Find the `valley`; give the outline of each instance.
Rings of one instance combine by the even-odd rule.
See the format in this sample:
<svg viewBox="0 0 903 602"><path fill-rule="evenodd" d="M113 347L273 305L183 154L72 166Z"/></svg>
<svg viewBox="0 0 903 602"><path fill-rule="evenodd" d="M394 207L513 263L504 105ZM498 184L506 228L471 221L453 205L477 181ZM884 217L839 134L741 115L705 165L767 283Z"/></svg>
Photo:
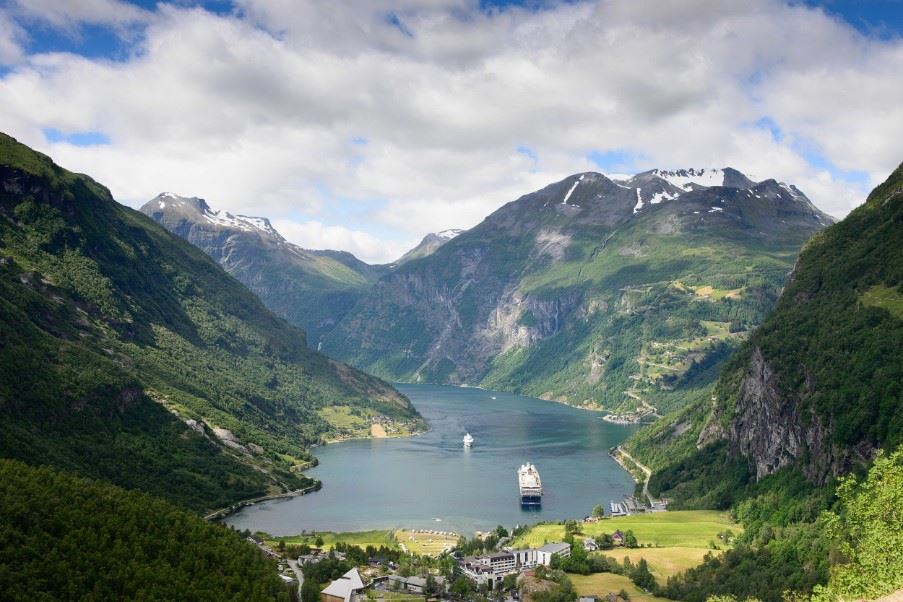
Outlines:
<svg viewBox="0 0 903 602"><path fill-rule="evenodd" d="M779 565L783 587L819 595L852 589L849 566L801 550L842 550L868 573L875 548L842 541L855 525L872 531L876 541L894 541L893 517L861 520L837 510L840 505L864 509L885 498L859 494L849 472L879 482L894 477L900 456L877 451L897 445L899 286L896 237L900 171L844 221L823 231L829 221L796 188L769 181L754 183L733 170L718 171L724 186L693 185L679 193L654 171L616 182L600 174L582 174L506 205L474 229L431 238L401 261L379 268L330 252L307 252L284 241L267 220L213 211L204 201L165 194L154 201L159 212L174 202L182 221L166 226L203 246L206 255L141 215L118 205L100 185L5 137L0 146L4 336L4 457L51 462L54 468L156 494L250 536L211 544L222 548L255 545L278 562L283 588L311 597L327 584L318 568L292 566L286 554L325 545L346 558L317 557L317 566L351 569L355 557L378 598L393 599L380 583L401 583L411 597L410 573L447 578L448 595L475 596L488 589L466 554L555 548L510 584L527 597L584 594L701 601L712 592L742 592L778 602L772 579ZM352 295L347 304L310 301L337 314L319 324L317 347L343 355L336 342L357 350L349 360L383 376L421 382L391 385L309 348L304 332L271 313L213 262L223 240L231 260L268 240L274 247L259 254L247 273L266 274L273 257L291 255L334 284L307 284L324 294ZM516 505L514 470L528 460L545 474L542 506ZM649 513L591 519L593 509L632 496L662 504ZM838 371L833 338L850 341L860 361ZM390 571L368 569L365 551L373 549L397 559ZM696 206L716 204L709 220L729 219L709 229ZM666 189L644 201L640 186L651 182ZM791 243L813 233L798 259ZM509 525L513 535L492 539L497 525ZM567 183L564 200L544 215ZM462 432L473 435L473 446L462 446ZM390 347L407 339L402 356Z"/></svg>

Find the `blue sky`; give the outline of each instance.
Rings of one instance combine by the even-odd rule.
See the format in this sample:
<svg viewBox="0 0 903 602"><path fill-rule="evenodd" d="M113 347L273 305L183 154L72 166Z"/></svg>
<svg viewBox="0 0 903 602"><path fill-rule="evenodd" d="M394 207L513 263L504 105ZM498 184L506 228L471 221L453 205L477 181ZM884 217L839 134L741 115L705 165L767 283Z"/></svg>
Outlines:
<svg viewBox="0 0 903 602"><path fill-rule="evenodd" d="M305 246L343 248L372 261L392 260L430 231L470 227L503 203L578 171L628 173L655 167L735 167L748 173L794 182L828 213L843 216L901 159L896 141L903 138L903 111L896 100L903 85L903 0L780 2L776 0L683 0L657 4L618 0L565 2L484 0L424 3L413 0L348 0L341 2L255 0L159 3L145 0L95 0L91 2L0 0L0 109L9 133L107 184L120 201L136 207L162 190L205 197L211 205L238 213L268 215L287 237Z"/></svg>

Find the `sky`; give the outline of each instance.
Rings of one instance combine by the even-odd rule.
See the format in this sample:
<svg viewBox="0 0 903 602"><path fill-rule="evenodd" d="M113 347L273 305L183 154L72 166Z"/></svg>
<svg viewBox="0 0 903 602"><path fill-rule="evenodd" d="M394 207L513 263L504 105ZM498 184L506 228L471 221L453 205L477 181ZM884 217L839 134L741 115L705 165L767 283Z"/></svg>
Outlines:
<svg viewBox="0 0 903 602"><path fill-rule="evenodd" d="M213 208L268 217L286 238L305 247L345 249L370 262L393 261L430 231L472 227L501 205L576 172L630 173L656 168L731 166L753 176L795 183L824 211L842 218L903 160L903 1L670 0L652 3L629 0L212 0L208 1L0 0L0 130L107 185L117 200L136 208L162 191L205 198Z"/></svg>

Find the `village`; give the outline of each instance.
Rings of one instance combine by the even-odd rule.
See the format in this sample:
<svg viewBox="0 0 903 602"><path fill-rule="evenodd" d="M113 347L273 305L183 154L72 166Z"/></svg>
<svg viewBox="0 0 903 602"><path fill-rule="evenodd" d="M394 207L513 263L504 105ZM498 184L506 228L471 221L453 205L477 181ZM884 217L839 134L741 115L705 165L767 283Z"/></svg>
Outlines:
<svg viewBox="0 0 903 602"><path fill-rule="evenodd" d="M623 502L610 502L610 513L597 512L583 519L552 522L508 530L502 527L469 539L451 531L422 529L381 532L386 539L379 540L374 531L367 534L308 534L294 538L271 538L252 535L247 537L278 562L282 578L303 602L355 602L376 601L395 602L483 600L535 602L553 600L607 600L611 602L634 600L659 600L651 595L657 580L664 580L679 567L701 561L706 553L732 545L736 526L726 516L704 511L664 512L627 497Z"/></svg>

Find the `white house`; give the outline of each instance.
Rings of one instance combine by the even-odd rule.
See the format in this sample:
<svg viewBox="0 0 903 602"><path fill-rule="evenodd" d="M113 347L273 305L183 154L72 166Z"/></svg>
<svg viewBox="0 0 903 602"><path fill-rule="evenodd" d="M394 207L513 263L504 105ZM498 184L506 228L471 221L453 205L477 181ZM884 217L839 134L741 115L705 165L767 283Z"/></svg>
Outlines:
<svg viewBox="0 0 903 602"><path fill-rule="evenodd" d="M341 577L333 582L321 591L321 602L350 602L353 594L357 591L364 589L364 585L360 576L356 568L352 568Z"/></svg>

